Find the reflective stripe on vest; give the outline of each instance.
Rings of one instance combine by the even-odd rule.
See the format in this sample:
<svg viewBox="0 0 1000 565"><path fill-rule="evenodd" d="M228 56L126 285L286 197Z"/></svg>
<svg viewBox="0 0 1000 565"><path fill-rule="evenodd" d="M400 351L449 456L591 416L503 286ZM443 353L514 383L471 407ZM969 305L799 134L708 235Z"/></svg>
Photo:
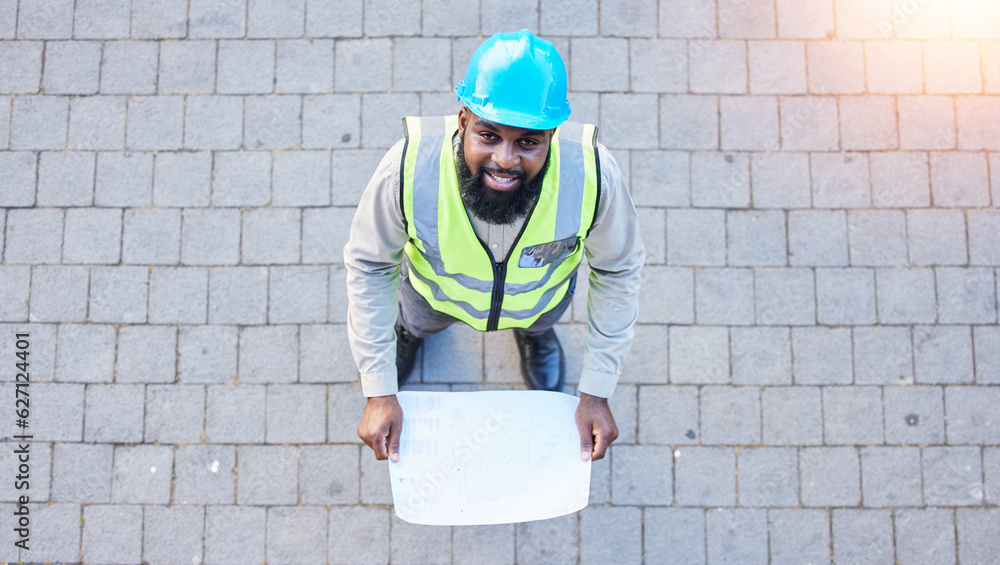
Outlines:
<svg viewBox="0 0 1000 565"><path fill-rule="evenodd" d="M567 122L559 127L550 145L549 163L540 196L506 258L497 264L473 229L460 195L452 139L458 129L457 115L443 117L405 117L406 140L401 171L401 204L410 240L404 248L411 285L437 310L455 317L480 330L527 327L562 300L583 255L583 240L592 224L599 196L599 169L596 147L596 126Z"/></svg>

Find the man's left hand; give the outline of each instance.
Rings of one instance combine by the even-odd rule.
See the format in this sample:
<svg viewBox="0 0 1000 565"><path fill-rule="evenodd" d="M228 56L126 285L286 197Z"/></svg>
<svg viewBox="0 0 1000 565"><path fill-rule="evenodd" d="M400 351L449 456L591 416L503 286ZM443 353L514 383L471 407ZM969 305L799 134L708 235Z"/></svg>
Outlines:
<svg viewBox="0 0 1000 565"><path fill-rule="evenodd" d="M606 398L597 397L582 392L575 416L581 439L581 458L585 461L589 459L596 461L603 458L609 445L618 438L618 430Z"/></svg>

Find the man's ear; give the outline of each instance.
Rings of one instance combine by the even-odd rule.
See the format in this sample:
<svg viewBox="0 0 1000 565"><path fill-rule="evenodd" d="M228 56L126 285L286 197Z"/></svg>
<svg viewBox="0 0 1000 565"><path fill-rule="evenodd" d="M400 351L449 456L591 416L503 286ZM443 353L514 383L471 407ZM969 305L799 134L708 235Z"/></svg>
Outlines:
<svg viewBox="0 0 1000 565"><path fill-rule="evenodd" d="M469 111L467 107L463 106L458 113L458 124L460 133L464 132L464 131L468 124L469 120Z"/></svg>

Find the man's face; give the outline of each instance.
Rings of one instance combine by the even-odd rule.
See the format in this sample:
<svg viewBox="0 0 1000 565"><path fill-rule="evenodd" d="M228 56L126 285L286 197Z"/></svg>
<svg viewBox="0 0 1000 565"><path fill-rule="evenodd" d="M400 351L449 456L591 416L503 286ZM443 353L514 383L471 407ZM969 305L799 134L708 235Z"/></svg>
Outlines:
<svg viewBox="0 0 1000 565"><path fill-rule="evenodd" d="M513 127L489 121L477 116L466 108L462 108L459 113L459 124L461 139L458 163L458 170L463 199L477 217L493 224L505 224L525 215L539 193L548 162L549 146L554 130L536 130Z"/></svg>

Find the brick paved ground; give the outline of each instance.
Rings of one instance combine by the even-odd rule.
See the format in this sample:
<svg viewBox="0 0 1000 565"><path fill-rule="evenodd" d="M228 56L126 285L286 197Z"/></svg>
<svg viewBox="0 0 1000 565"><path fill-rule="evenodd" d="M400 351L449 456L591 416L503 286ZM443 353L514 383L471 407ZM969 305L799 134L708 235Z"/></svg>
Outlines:
<svg viewBox="0 0 1000 565"><path fill-rule="evenodd" d="M1000 7L984 0L484 0L480 2L381 0L0 0L0 368L4 442L0 458L0 560L75 563L803 563L1000 563L1000 331L997 306L1000 211ZM590 507L577 514L542 522L479 528L418 527L393 519L386 469L354 435L363 402L345 337L343 247L356 201L382 153L401 135L401 115L450 113L457 108L451 90L483 35L523 26L554 40L570 67L574 119L596 122L630 182L648 252L634 349L612 402L622 435L607 459L594 465ZM512 337L456 328L429 340L417 377L428 389L461 390L518 386ZM14 546L14 333L31 335L31 550ZM577 375L586 325L583 298L559 328Z"/></svg>

